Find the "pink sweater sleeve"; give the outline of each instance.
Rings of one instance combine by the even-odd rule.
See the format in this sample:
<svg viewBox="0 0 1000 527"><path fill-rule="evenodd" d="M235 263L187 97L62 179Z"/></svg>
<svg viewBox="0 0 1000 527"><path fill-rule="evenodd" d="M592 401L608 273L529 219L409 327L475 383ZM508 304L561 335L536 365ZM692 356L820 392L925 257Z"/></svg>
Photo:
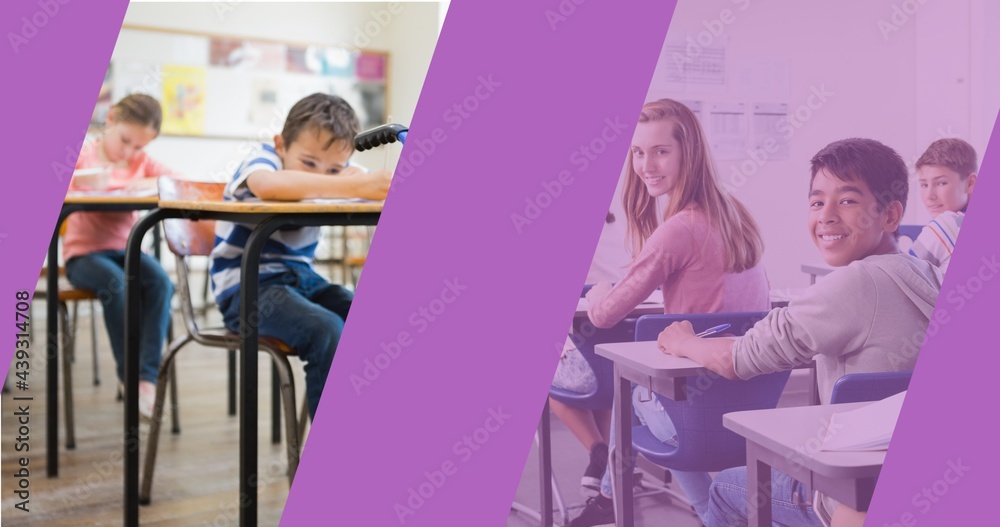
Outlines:
<svg viewBox="0 0 1000 527"><path fill-rule="evenodd" d="M145 178L157 178L161 176L175 174L171 170L164 165L156 161L142 151L139 155L141 156L141 172L137 176Z"/></svg>
<svg viewBox="0 0 1000 527"><path fill-rule="evenodd" d="M604 299L588 307L588 315L591 322L598 328L610 328L622 320L657 288L667 282L672 274L687 265L693 253L694 241L692 231L685 221L686 213L680 213L659 226L646 242L640 254L622 280L618 282Z"/></svg>

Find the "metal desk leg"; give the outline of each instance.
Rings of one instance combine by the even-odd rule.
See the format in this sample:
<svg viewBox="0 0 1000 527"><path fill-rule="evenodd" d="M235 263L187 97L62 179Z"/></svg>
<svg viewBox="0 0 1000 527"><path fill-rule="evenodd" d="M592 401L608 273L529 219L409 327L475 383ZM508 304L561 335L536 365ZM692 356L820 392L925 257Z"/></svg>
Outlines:
<svg viewBox="0 0 1000 527"><path fill-rule="evenodd" d="M140 340L140 325L139 308L141 300L140 271L141 243L146 232L162 220L172 215L161 209L154 209L148 214L140 218L131 231L126 248L125 267L125 350L124 407L125 411L124 428L124 496L125 500L124 523L126 527L139 527L139 419L138 396Z"/></svg>
<svg viewBox="0 0 1000 527"><path fill-rule="evenodd" d="M538 449L539 455L539 473L541 526L546 527L553 527L553 500L552 477L550 421L548 397L544 405L539 423L538 435L539 441Z"/></svg>
<svg viewBox="0 0 1000 527"><path fill-rule="evenodd" d="M614 493L616 517L616 526L621 527L634 527L634 513L632 475L634 470L632 458L633 454L631 417L632 413L631 382L624 378L620 366L615 364L615 375L614 410L616 414L613 424L616 428L616 445L612 452Z"/></svg>
<svg viewBox="0 0 1000 527"><path fill-rule="evenodd" d="M748 527L771 527L772 523L771 496L771 467L760 460L757 451L760 447L748 441L747 448L747 472L748 494Z"/></svg>
<svg viewBox="0 0 1000 527"><path fill-rule="evenodd" d="M241 397L240 412L240 500L240 527L255 527L257 523L257 462L258 446L257 441L258 407L257 395L258 373L257 365L260 312L258 304L259 286L259 264L263 246L284 220L273 216L259 223L249 237L245 247L241 266L240 307L241 352L239 356Z"/></svg>
<svg viewBox="0 0 1000 527"><path fill-rule="evenodd" d="M46 432L47 475L50 478L57 477L59 468L58 424L58 353L59 349L58 338L58 230L65 216L65 211L60 216L48 250L47 283L48 298L46 300L47 313L46 328Z"/></svg>

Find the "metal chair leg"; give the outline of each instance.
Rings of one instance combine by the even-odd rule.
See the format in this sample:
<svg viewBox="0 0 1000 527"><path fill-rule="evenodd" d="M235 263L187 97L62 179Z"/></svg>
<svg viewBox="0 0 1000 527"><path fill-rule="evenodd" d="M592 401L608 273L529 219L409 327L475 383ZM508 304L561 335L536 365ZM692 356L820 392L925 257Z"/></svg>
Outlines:
<svg viewBox="0 0 1000 527"><path fill-rule="evenodd" d="M287 456L289 485L293 480L296 473L301 453L301 438L298 434L298 429L295 408L296 403L294 383L290 366L286 361L275 369L279 371L282 400L286 416L285 422L286 432L286 450Z"/></svg>
<svg viewBox="0 0 1000 527"><path fill-rule="evenodd" d="M304 398L301 407L298 420L298 437L300 444L304 444L304 440L307 426L309 423L309 411L308 400Z"/></svg>
<svg viewBox="0 0 1000 527"><path fill-rule="evenodd" d="M163 414L167 385L173 377L174 359L181 348L192 340L191 335L186 335L171 343L162 361L158 375L157 390L147 441L146 451L140 487L139 500L140 504L149 504L151 500L151 490Z"/></svg>
<svg viewBox="0 0 1000 527"><path fill-rule="evenodd" d="M228 416L237 416L237 403L236 356L237 351L231 348L228 352Z"/></svg>
<svg viewBox="0 0 1000 527"><path fill-rule="evenodd" d="M284 405L286 434L286 447L289 484L293 481L298 465L301 452L301 444L296 422L294 381L290 365L286 356L279 351L269 348L262 347L261 351L266 351L272 359L273 371L278 378L282 407Z"/></svg>
<svg viewBox="0 0 1000 527"><path fill-rule="evenodd" d="M92 355L93 385L98 386L101 384L100 377L97 342L96 315L95 305L92 299L90 301L90 311L91 335Z"/></svg>
<svg viewBox="0 0 1000 527"><path fill-rule="evenodd" d="M169 372L169 384L171 404L171 433L174 435L179 435L181 431L179 421L178 385L176 367L172 367Z"/></svg>
<svg viewBox="0 0 1000 527"><path fill-rule="evenodd" d="M62 345L63 349L63 378L66 436L66 448L72 450L76 448L75 439L75 428L72 380L72 368L71 359L73 352L74 339L70 324L70 318L68 309L65 303L59 302L59 312L63 327L62 335L63 339Z"/></svg>
<svg viewBox="0 0 1000 527"><path fill-rule="evenodd" d="M271 391L272 423L272 444L280 444L281 440L281 392L282 386L279 372L278 371L279 367L277 363L272 360L272 387ZM293 410L289 416L294 418L294 403Z"/></svg>

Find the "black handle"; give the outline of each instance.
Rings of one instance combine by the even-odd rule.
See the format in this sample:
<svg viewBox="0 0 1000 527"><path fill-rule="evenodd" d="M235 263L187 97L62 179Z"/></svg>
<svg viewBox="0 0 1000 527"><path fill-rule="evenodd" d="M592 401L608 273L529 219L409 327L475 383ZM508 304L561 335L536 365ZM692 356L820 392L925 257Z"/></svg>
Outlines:
<svg viewBox="0 0 1000 527"><path fill-rule="evenodd" d="M408 127L398 124L385 124L358 134L355 139L355 149L358 151L363 151L374 148L379 146L396 142L400 134L408 131Z"/></svg>

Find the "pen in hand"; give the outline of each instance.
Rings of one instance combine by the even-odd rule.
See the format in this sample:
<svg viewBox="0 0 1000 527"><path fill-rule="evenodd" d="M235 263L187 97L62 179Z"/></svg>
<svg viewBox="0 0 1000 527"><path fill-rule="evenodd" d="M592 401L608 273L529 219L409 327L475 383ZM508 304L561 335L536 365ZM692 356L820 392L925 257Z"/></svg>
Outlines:
<svg viewBox="0 0 1000 527"><path fill-rule="evenodd" d="M695 335L697 337L704 337L719 333L731 327L731 324L727 323L710 328L706 330Z"/></svg>

